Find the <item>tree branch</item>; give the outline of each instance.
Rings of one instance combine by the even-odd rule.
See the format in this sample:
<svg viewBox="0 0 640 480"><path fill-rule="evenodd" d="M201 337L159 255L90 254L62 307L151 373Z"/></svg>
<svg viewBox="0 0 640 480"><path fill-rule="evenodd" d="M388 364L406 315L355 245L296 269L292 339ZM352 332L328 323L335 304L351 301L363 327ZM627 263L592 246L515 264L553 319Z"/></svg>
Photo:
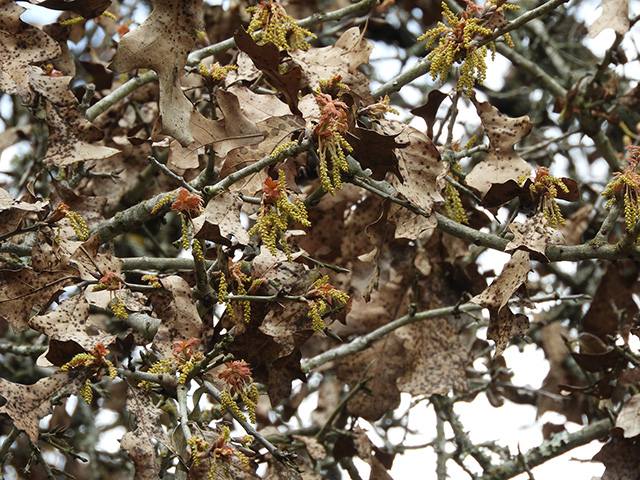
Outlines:
<svg viewBox="0 0 640 480"><path fill-rule="evenodd" d="M314 370L323 365L334 360L362 351L375 342L397 329L410 324L415 323L429 319L460 313L464 313L481 310L485 308L480 305L469 302L456 306L444 307L406 315L391 322L386 324L370 333L356 337L349 343L341 345L333 349L329 350L309 359L302 359L301 364L302 370L307 373ZM591 297L584 295L571 295L567 296L551 295L536 297L530 299L533 303L559 300L564 301L586 302L591 300ZM509 303L518 303L516 301Z"/></svg>
<svg viewBox="0 0 640 480"><path fill-rule="evenodd" d="M527 468L532 468L575 448L589 443L608 434L611 427L613 426L609 419L603 419L586 426L577 432L572 433L564 432L556 434L538 446L531 449L522 455L524 461L517 458L504 462L497 466L491 471L482 476L477 480L506 480L526 471Z"/></svg>

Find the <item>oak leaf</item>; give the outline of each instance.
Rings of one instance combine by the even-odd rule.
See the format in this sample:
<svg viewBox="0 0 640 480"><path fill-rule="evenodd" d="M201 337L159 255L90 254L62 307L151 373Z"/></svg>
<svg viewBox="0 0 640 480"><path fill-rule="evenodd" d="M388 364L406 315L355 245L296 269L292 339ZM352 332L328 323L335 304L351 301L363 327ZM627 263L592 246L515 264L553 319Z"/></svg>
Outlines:
<svg viewBox="0 0 640 480"><path fill-rule="evenodd" d="M219 120L210 120L195 110L192 114L190 121L190 129L195 141L184 148L176 139L170 143L170 152L168 162L171 167L185 170L191 168L197 168L199 164L198 155L206 145L212 145L217 158L224 159L230 150L259 143L265 138L265 133L252 121L245 117L237 97L231 93L219 89L216 93L217 102L224 118Z"/></svg>
<svg viewBox="0 0 640 480"><path fill-rule="evenodd" d="M453 389L459 392L467 390L466 369L468 361L466 352L459 339L456 331L445 319L439 318L399 328L396 332L396 336L402 341L405 352L405 370L397 380L397 385L400 391L416 395L446 395Z"/></svg>
<svg viewBox="0 0 640 480"><path fill-rule="evenodd" d="M37 272L28 268L23 268L19 270L0 270L0 317L7 321L17 333L28 328L28 321L35 305L41 308L48 306L55 296L63 292L63 288L78 281L77 272L71 269Z"/></svg>
<svg viewBox="0 0 640 480"><path fill-rule="evenodd" d="M78 295L62 302L52 311L44 315L34 316L29 322L30 327L44 334L49 338L49 346L44 355L53 365L60 366L66 363L79 353L92 351L97 343L101 343L108 348L116 339L116 335L111 335L96 325L89 322L89 312L90 306L84 295Z"/></svg>
<svg viewBox="0 0 640 480"><path fill-rule="evenodd" d="M640 435L640 394L636 394L629 399L624 405L618 415L616 422L616 426L624 430L624 438L631 438Z"/></svg>
<svg viewBox="0 0 640 480"><path fill-rule="evenodd" d="M431 213L433 206L444 201L442 194L445 186L445 177L447 173L446 162L442 162L438 150L427 135L412 127L396 122L384 122L382 126L394 133L398 133L396 140L399 144L409 144L398 151L398 166L401 176L399 181L395 179L393 184L397 191L413 204L417 206L426 212Z"/></svg>
<svg viewBox="0 0 640 480"><path fill-rule="evenodd" d="M477 190L483 197L489 190L492 184L506 183L509 179L516 181L524 175L529 175L531 168L528 163L515 152L514 145L529 134L533 126L528 116L513 118L505 117L493 106L487 102L481 102L474 101L475 106L482 123L483 130L489 139L489 149L486 159L475 166L465 179L468 186Z"/></svg>
<svg viewBox="0 0 640 480"><path fill-rule="evenodd" d="M51 412L53 406L64 397L76 393L83 385L86 380L81 368L74 371L66 372L59 371L48 377L41 379L33 385L27 385L15 384L0 377L0 395L6 399L7 403L0 408L0 413L5 413L10 417L16 427L26 432L32 443L37 444L39 433L39 421Z"/></svg>
<svg viewBox="0 0 640 480"><path fill-rule="evenodd" d="M39 29L23 22L19 17L25 11L24 7L18 5L12 1L0 1L0 90L10 94L27 95L29 91L28 83L29 75L27 69L29 65L47 61L60 55L60 47L52 38Z"/></svg>
<svg viewBox="0 0 640 480"><path fill-rule="evenodd" d="M236 241L244 245L248 245L250 240L246 230L243 226L241 220L241 213L242 203L237 194L230 192L225 192L210 201L202 214L193 220L194 230L196 238L210 240L220 244L231 246L231 237L235 237Z"/></svg>
<svg viewBox="0 0 640 480"><path fill-rule="evenodd" d="M153 293L150 296L155 316L162 321L153 341L153 346L167 358L173 358L172 342L177 341L182 341L192 338L202 338L204 326L200 317L190 287L183 278L173 275L159 279L163 289Z"/></svg>
<svg viewBox="0 0 640 480"><path fill-rule="evenodd" d="M363 34L358 27L352 27L344 32L333 45L321 48L316 48L305 51L299 50L291 51L290 55L302 69L302 74L308 88L314 90L320 86L320 80L326 80L336 74L342 76L342 81L350 87L351 92L361 99L366 100L366 104L373 103L369 88L369 82L365 75L359 72L359 68L363 65L368 63L370 54L373 48L373 44L364 38Z"/></svg>
<svg viewBox="0 0 640 480"><path fill-rule="evenodd" d="M49 129L49 138L47 146L47 153L43 161L44 165L62 167L88 160L100 160L112 157L121 151L105 146L95 145L95 141L100 140L103 136L99 129L88 122L74 107L56 106L51 102L47 102L46 111L47 122Z"/></svg>
<svg viewBox="0 0 640 480"><path fill-rule="evenodd" d="M629 0L602 0L601 4L602 12L600 16L588 27L590 38L594 38L600 34L605 28L612 28L619 35L624 35L630 30L629 9Z"/></svg>
<svg viewBox="0 0 640 480"><path fill-rule="evenodd" d="M0 188L0 212L13 209L17 210L35 212L39 212L43 210L49 202L47 201L39 201L32 203L22 201L14 199L6 190Z"/></svg>
<svg viewBox="0 0 640 480"><path fill-rule="evenodd" d="M170 0L153 0L154 9L147 19L137 28L126 34L120 42L115 56L109 67L113 71L121 73L141 68L148 68L157 72L160 89L160 112L162 116L162 131L179 141L184 147L194 141L189 126L193 106L181 90L180 81L188 54L194 43L194 33L198 26L202 0L188 0L177 2Z"/></svg>
<svg viewBox="0 0 640 480"><path fill-rule="evenodd" d="M271 84L275 88L283 94L292 113L296 115L302 114L298 108L298 93L300 89L301 77L301 71L299 65L293 65L283 74L280 69L280 50L272 43L267 43L263 45L258 45L248 33L244 29L240 29L234 36L237 45L240 50L247 53L258 69L262 71Z"/></svg>

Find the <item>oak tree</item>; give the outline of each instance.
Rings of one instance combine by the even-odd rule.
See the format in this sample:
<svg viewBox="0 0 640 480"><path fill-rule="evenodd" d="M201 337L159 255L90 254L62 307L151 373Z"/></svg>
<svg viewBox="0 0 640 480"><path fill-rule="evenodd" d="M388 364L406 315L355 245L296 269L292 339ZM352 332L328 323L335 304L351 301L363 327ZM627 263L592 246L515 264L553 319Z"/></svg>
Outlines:
<svg viewBox="0 0 640 480"><path fill-rule="evenodd" d="M630 13L629 0L601 0L602 15L586 26L578 14L596 9L593 3L563 0L403 1L150 0L28 0L39 8L26 22L24 1L0 0L0 151L4 151L0 195L0 451L3 478L154 479L280 479L393 478L393 464L412 443L412 413L421 409L435 419L425 451L434 452L433 478L508 479L580 446L599 439L602 447L592 461L605 464L603 479L637 478L640 466L638 261L640 257L640 89L633 75L632 29L640 17ZM507 403L558 414L563 422L541 424L543 443L528 451L509 451L499 440L475 442L458 414L460 405L485 397L498 410ZM528 368L549 371L540 388L515 383L505 349L538 349L546 360ZM613 43L600 55L588 40L610 28L615 32ZM53 23L37 22L45 10Z"/></svg>

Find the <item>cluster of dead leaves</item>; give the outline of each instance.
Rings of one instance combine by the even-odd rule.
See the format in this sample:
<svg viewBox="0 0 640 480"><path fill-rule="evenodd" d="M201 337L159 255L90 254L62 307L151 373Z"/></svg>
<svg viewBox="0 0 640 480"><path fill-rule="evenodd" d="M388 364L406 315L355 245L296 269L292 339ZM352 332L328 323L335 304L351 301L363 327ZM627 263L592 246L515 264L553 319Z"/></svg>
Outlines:
<svg viewBox="0 0 640 480"><path fill-rule="evenodd" d="M375 182L386 182L388 193L420 210L421 215L349 185L310 210L311 226L290 241L301 251L292 263L257 250L247 256L251 277L262 282L253 294L268 296L302 296L319 275L307 257L342 268L331 274L331 284L351 294L353 303L328 325L335 338L348 339L371 332L390 321L419 311L458 304L466 294L490 312L487 337L495 343L495 357L502 353L512 337L524 335L530 327L527 315L513 312L507 302L515 295L527 297L526 285L532 259L546 261L546 248L561 241L540 213L508 227L513 236L506 249L512 256L488 288L476 265L464 265L468 244L435 231L449 169L430 137L437 105L447 96L434 94L432 104L414 112L427 120L427 133L395 120L377 120L369 128L357 119L356 110L376 102L360 67L367 64L372 47L357 27L346 30L333 45L306 51L280 52L273 44L259 45L241 28L235 35L238 68L211 93L209 107L199 108L206 89L202 77L183 73L201 18L202 1L153 0L153 11L141 25L121 37L110 64L96 58L93 66L98 100L120 85L105 69L133 76L139 68L156 71L159 85L141 88L91 123L84 118L70 86L77 73L66 44L69 33L57 24L41 30L19 19L24 9L11 0L0 1L0 90L19 96L45 119L50 133L43 165L70 172L81 163L88 172L73 191L60 180L48 202L38 197L31 184L19 200L0 189L1 234L31 247L31 265L0 270L0 317L17 333L31 328L47 337L49 345L39 364L58 367L100 344L126 359L135 347L149 348L159 357L172 358L173 343L196 338L203 353L220 340L222 328L236 332L227 352L251 365L254 380L265 384L272 406L290 399L293 380L306 380L299 361L335 345L335 341L315 335L305 302L255 302L247 323L238 304L214 326L199 313L192 273L159 276L160 289L142 294L123 282L117 293L129 312L145 312L161 321L152 341L125 325L119 335L109 330L103 313L114 293L92 291L91 286L107 273L126 279L121 259L95 236L78 241L68 219L51 220L55 206L63 202L84 218L90 230L106 221L108 210L115 211L177 186L174 179L142 176L152 151L166 153L168 169L187 180L195 179L211 160L221 179L269 155L280 143L301 137L318 121L319 111L313 93L322 80L337 74L351 89L342 99L349 105L349 130L345 135L355 158ZM469 369L478 354L475 318L461 313L403 326L360 352L334 362L339 387L365 385L346 406L349 413L374 421L398 406L401 392L422 396L467 391ZM487 157L473 167L465 181L487 208L496 208L515 198L531 200L529 183L520 181L533 169L513 148L533 129L528 117L508 118L488 103L473 100L489 144ZM587 389L605 397L605 387L622 375L619 355L612 354L606 338L619 332L619 325L604 324L595 319L613 315L606 300L615 295L617 308L634 309L631 290L602 290L583 320L595 350L571 353L584 370L601 373L600 385L580 385L560 366L569 354L550 341L545 345L554 366L548 388ZM227 274L227 253L252 246L242 216L256 212L242 200L259 192L269 171L264 170L239 181L209 203L194 223L195 237L218 245L206 253ZM78 392L88 374L79 370L67 373L59 371L28 386L0 379L6 403L1 409L34 443L38 437L38 423L61 397ZM159 443L173 453L179 450L164 430L160 413L144 390L127 383L125 408L136 417L135 426L120 442L135 462L137 479L157 476L156 450ZM392 460L373 447L363 430L339 441L370 464L376 478L384 478ZM318 181L299 174L315 170L313 155L303 154L283 164L292 188L310 193ZM118 10L107 1L66 2L46 0L34 3L92 18L108 9L118 18ZM628 438L638 435L631 417L638 412L634 396L618 419ZM307 437L299 437L313 462L324 459L329 453ZM334 395L321 399L319 407L330 411L340 400ZM539 409L569 412L566 405L539 405ZM577 200L575 181L565 200ZM283 466L275 462L268 467L278 475ZM270 94L257 93L256 85L271 89ZM20 229L36 224L35 233ZM69 286L76 286L76 294L69 297ZM204 472L193 468L193 479Z"/></svg>

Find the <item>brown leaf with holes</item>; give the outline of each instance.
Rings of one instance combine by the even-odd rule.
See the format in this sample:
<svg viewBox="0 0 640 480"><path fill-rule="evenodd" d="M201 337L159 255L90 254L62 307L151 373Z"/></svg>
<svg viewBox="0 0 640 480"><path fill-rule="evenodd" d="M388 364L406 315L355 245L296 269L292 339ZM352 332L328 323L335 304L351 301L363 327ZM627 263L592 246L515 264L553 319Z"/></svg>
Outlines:
<svg viewBox="0 0 640 480"><path fill-rule="evenodd" d="M242 307L235 303L233 325L228 318L228 328L235 324L236 330L233 341L229 348L236 358L241 358L251 365L254 380L267 384L269 397L273 406L290 396L292 380L305 378L300 367L300 348L313 334L312 322L308 317L308 305L304 302L286 302L282 303L257 302L251 303L251 320L245 323ZM252 263L252 278L259 278L264 281L254 295L303 295L317 278L317 274L302 264L295 262L288 262L285 255L276 258L264 247L261 253Z"/></svg>
<svg viewBox="0 0 640 480"><path fill-rule="evenodd" d="M400 400L400 391L396 385L396 381L403 371L405 365L404 358L404 349L402 343L395 334L389 334L366 349L354 355L348 356L341 360L338 369L338 378L344 381L352 388L362 379L368 379L366 383L366 390L361 390L352 397L347 406L347 411L370 421L378 420L384 414L398 407Z"/></svg>
<svg viewBox="0 0 640 480"><path fill-rule="evenodd" d="M167 358L173 358L173 353L172 341L185 341L192 338L201 339L203 335L204 325L198 313L191 289L183 278L173 275L159 279L163 289L149 295L153 306L154 316L162 320L153 341L153 346ZM194 348L197 352L201 347L200 343Z"/></svg>
<svg viewBox="0 0 640 480"><path fill-rule="evenodd" d="M222 245L231 246L232 242L230 238L235 237L235 241L244 245L248 245L250 240L246 230L243 226L240 218L242 202L237 194L230 192L226 192L217 196L210 201L202 214L193 220L196 239L197 238L209 240Z"/></svg>
<svg viewBox="0 0 640 480"><path fill-rule="evenodd" d="M171 451L175 453L175 448L172 441L166 433L160 419L166 413L156 406L144 389L129 385L127 391L126 410L135 416L136 420L136 428L135 432L137 437L156 441L160 443Z"/></svg>
<svg viewBox="0 0 640 480"><path fill-rule="evenodd" d="M218 89L216 93L217 104L222 112L223 119L212 121L196 111L191 114L190 129L195 141L184 148L176 139L170 143L169 157L167 161L170 167L185 170L191 168L195 168L199 166L198 154L204 152L203 146L212 145L217 158L224 159L231 150L245 146L253 145L261 142L266 136L254 122L247 119L244 115L237 97L231 93Z"/></svg>
<svg viewBox="0 0 640 480"><path fill-rule="evenodd" d="M599 35L602 31L608 28L612 28L618 35L624 35L630 30L629 9L629 0L602 0L600 5L602 8L602 13L588 28L590 38L594 38Z"/></svg>
<svg viewBox="0 0 640 480"><path fill-rule="evenodd" d="M384 180L387 173L391 171L397 178L402 178L398 166L398 160L394 149L407 147L407 143L402 143L397 140L397 135L386 135L374 130L367 129L356 126L355 131L344 134L346 139L353 149L351 155L359 162L363 169L369 168L372 172L371 177L377 180Z"/></svg>
<svg viewBox="0 0 640 480"><path fill-rule="evenodd" d="M184 94L180 85L180 81L188 54L194 43L194 32L198 27L202 0L186 0L179 2L171 0L152 0L154 9L146 20L137 28L128 33L121 39L115 56L109 67L113 71L121 73L129 72L138 68L150 68L158 74L160 93L159 107L162 118L162 131L179 141L183 147L194 141L189 126L193 106Z"/></svg>
<svg viewBox="0 0 640 480"><path fill-rule="evenodd" d="M121 450L129 450L129 456L134 463L135 472L134 476L134 480L159 480L159 466L156 461L156 449L150 438L144 436L143 431L126 432L120 441Z"/></svg>
<svg viewBox="0 0 640 480"><path fill-rule="evenodd" d="M427 136L432 139L433 135L433 129L437 112L443 100L449 96L439 90L435 89L430 91L427 97L427 101L424 105L412 109L411 113L424 119L424 120L427 125Z"/></svg>
<svg viewBox="0 0 640 480"><path fill-rule="evenodd" d="M393 460L393 455L391 455L390 462L386 460L389 455L382 454L384 453L372 443L367 435L365 430L360 427L356 427L353 443L359 457L363 460L368 463L371 468L369 480L393 480L388 471L391 467L391 463Z"/></svg>
<svg viewBox="0 0 640 480"><path fill-rule="evenodd" d="M535 215L527 219L524 223L516 222L512 222L508 228L514 234L514 238L506 245L505 250L507 252L519 249L537 254L547 261L548 260L545 254L548 245L555 245L563 243L563 239L562 234L555 229L546 225L546 217L541 211Z"/></svg>
<svg viewBox="0 0 640 480"><path fill-rule="evenodd" d="M2 1L0 6L0 91L10 94L17 94L24 97L29 91L29 81L28 66L55 58L61 53L60 48L56 41L39 29L24 22L19 17L26 10L12 1Z"/></svg>
<svg viewBox="0 0 640 480"><path fill-rule="evenodd" d="M272 116L257 124L260 131L264 132L265 138L262 142L237 148L229 152L220 171L220 178L224 178L233 173L271 154L277 146L290 140L291 134L304 129L305 121L300 117L289 114L284 116ZM261 191L266 172L262 171L256 174L251 175L233 184L229 189L233 191L254 192Z"/></svg>
<svg viewBox="0 0 640 480"><path fill-rule="evenodd" d="M517 181L521 176L530 174L531 166L515 152L514 145L528 135L533 126L528 116L513 118L503 116L497 109L487 102L481 102L474 101L478 114L481 119L483 130L489 139L489 148L486 159L475 166L465 179L467 184L479 192L483 196L487 193L493 184L505 183L509 180Z"/></svg>
<svg viewBox="0 0 640 480"><path fill-rule="evenodd" d="M490 308L490 317L489 326L487 332L487 338L494 341L496 345L495 357L501 355L507 347L509 340L513 337L518 337L526 334L529 328L529 320L527 316L523 314L514 314L509 307L504 307L500 309Z"/></svg>
<svg viewBox="0 0 640 480"><path fill-rule="evenodd" d="M85 119L74 107L59 107L48 101L46 108L47 123L49 128L49 136L47 153L43 161L44 165L62 167L89 160L101 160L109 158L119 153L119 150L113 148L94 144L102 137L102 133Z"/></svg>
<svg viewBox="0 0 640 480"><path fill-rule="evenodd" d="M402 327L396 331L396 335L402 343L405 350L405 363L407 367L396 382L400 391L416 395L447 395L452 389L458 392L467 390L466 369L468 362L466 351L462 345L455 329L444 318L438 318Z"/></svg>
<svg viewBox="0 0 640 480"><path fill-rule="evenodd" d="M447 167L441 160L438 150L428 136L416 129L396 121L384 121L380 123L384 130L389 134L397 135L396 142L406 146L397 151L400 179L394 179L393 184L397 191L413 204L417 206L429 214L434 204L443 202L444 198L441 193L445 186L445 177L447 173Z"/></svg>
<svg viewBox="0 0 640 480"><path fill-rule="evenodd" d="M621 327L634 321L640 311L636 302L633 298L637 293L637 280L639 271L635 262L629 261L621 261L607 265L606 270L601 280L588 310L581 321L583 330L596 336L605 341L610 336L616 336Z"/></svg>
<svg viewBox="0 0 640 480"><path fill-rule="evenodd" d="M511 259L507 262L499 276L481 293L472 298L471 302L490 308L499 310L504 307L510 298L527 279L528 274L531 268L530 254L522 250L516 250L512 255Z"/></svg>
<svg viewBox="0 0 640 480"><path fill-rule="evenodd" d="M29 322L30 327L46 335L49 339L49 345L45 356L53 365L60 366L69 361L78 353L92 351L97 343L101 343L108 348L115 340L117 336L109 334L101 328L89 321L89 312L90 306L84 295L77 295L62 302L52 311L46 314L34 316Z"/></svg>
<svg viewBox="0 0 640 480"><path fill-rule="evenodd" d="M0 395L6 399L7 403L0 408L0 412L8 415L17 428L26 432L32 443L37 444L39 435L39 423L42 418L51 413L54 405L61 399L69 395L74 394L81 388L86 380L82 369L69 372L59 371L48 377L41 379L33 385L23 385L10 382L4 378L0 378Z"/></svg>
<svg viewBox="0 0 640 480"><path fill-rule="evenodd" d="M34 307L44 308L50 304L54 297L61 293L64 287L76 283L79 279L75 270L69 268L64 270L37 272L28 268L23 268L19 270L0 270L0 317L7 321L17 333L29 327L28 322Z"/></svg>

